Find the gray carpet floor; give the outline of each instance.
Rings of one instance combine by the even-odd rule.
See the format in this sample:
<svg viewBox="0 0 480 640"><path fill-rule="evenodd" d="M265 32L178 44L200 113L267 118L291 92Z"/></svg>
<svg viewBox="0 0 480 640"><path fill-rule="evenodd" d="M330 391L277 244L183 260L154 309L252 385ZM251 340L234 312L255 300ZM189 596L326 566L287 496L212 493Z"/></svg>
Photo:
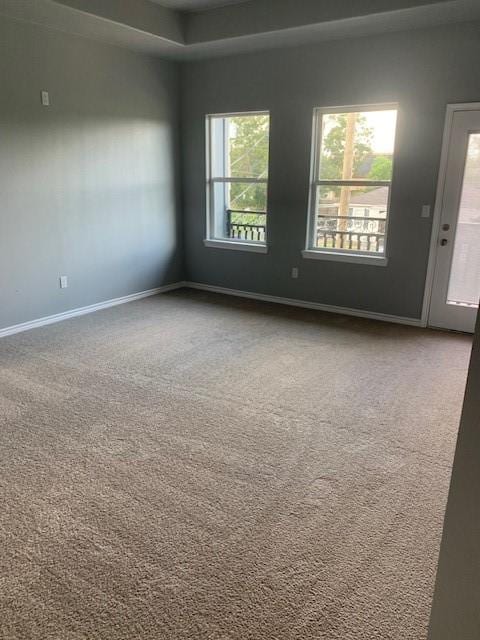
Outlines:
<svg viewBox="0 0 480 640"><path fill-rule="evenodd" d="M125 305L0 340L0 637L5 640L294 640L417 640L425 638L447 491L471 343L468 337L318 313L195 292L181 291Z"/></svg>

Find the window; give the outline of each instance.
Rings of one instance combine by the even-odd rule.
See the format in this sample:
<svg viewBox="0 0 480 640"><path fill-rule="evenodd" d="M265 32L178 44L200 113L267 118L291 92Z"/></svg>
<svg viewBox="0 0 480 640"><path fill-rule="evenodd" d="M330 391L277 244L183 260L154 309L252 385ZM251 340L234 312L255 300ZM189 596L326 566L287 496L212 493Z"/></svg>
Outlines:
<svg viewBox="0 0 480 640"><path fill-rule="evenodd" d="M346 255L350 260L355 256L368 259L381 258L385 255L397 114L396 108L392 106L385 107L349 108L323 110L318 109L314 111L313 154L310 205L306 257L325 257L337 260Z"/></svg>
<svg viewBox="0 0 480 640"><path fill-rule="evenodd" d="M208 210L207 215L207 237L206 244L215 246L222 243L231 248L243 248L265 252L266 246L268 210L267 203L269 150L269 114L264 112L224 115L212 115L207 117L208 158L207 193Z"/></svg>

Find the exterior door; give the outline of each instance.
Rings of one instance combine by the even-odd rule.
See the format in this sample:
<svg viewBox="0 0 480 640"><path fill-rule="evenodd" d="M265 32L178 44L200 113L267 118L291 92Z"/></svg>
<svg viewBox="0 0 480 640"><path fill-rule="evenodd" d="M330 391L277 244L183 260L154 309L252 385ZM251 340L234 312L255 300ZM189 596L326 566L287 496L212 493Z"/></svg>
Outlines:
<svg viewBox="0 0 480 640"><path fill-rule="evenodd" d="M473 333L479 304L480 292L480 105L471 108L467 105L463 111L461 107L453 112L447 152L439 233L437 239L436 259L428 325L437 327Z"/></svg>

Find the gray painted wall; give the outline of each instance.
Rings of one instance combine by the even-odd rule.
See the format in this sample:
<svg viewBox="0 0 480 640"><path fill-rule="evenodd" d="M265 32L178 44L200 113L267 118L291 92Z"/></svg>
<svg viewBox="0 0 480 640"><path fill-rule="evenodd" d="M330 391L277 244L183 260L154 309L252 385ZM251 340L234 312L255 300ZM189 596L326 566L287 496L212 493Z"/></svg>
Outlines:
<svg viewBox="0 0 480 640"><path fill-rule="evenodd" d="M178 70L176 65L120 49L0 17L0 328L155 287L183 279L183 263L177 163L178 135ZM46 109L40 105L40 91L50 90L52 106ZM58 279L61 274L69 277L69 289L60 290Z"/></svg>
<svg viewBox="0 0 480 640"><path fill-rule="evenodd" d="M0 19L0 76L3 96L0 102L0 328L187 278L209 284L416 318L420 317L432 221L420 218L421 205L434 202L446 103L480 100L480 69L471 62L480 57L480 27L478 23L286 49L185 64L181 71L184 232L182 228L178 174L178 67L174 64L23 23ZM388 268L302 259L307 211L312 109L316 106L386 102L400 102L397 154L393 185ZM265 255L205 248L205 113L268 108L271 112L271 176L269 190L269 253ZM44 109L40 103L40 90L49 89L53 106ZM70 288L59 290L58 276L68 275ZM293 266L301 268L298 281L289 277ZM184 272L182 244L186 246Z"/></svg>
<svg viewBox="0 0 480 640"><path fill-rule="evenodd" d="M186 275L188 279L208 284L414 318L420 318L421 312L432 221L420 218L422 204L434 204L446 105L452 102L480 101L480 68L472 62L480 58L480 24L472 23L428 30L394 34L189 63L182 66L182 123ZM388 267L305 260L300 253L304 246L307 211L312 113L314 106L351 105L398 101L400 105L396 161L393 180ZM203 247L205 232L205 114L258 109L271 111L271 147L269 201L269 253L265 255ZM300 278L294 281L290 276L292 266L300 267Z"/></svg>
<svg viewBox="0 0 480 640"><path fill-rule="evenodd" d="M444 528L430 627L429 640L478 640L480 636L480 570L479 553L480 531L480 316L479 316L470 367L453 470Z"/></svg>

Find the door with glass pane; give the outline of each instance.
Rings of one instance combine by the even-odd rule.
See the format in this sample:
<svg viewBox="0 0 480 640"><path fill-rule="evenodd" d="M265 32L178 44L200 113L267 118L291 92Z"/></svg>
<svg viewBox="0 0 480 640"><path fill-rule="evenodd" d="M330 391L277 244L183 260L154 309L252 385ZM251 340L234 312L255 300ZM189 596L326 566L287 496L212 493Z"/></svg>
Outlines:
<svg viewBox="0 0 480 640"><path fill-rule="evenodd" d="M432 326L468 332L473 332L480 298L480 110L454 110L447 158L439 235L437 239L438 247L429 318L429 324Z"/></svg>

